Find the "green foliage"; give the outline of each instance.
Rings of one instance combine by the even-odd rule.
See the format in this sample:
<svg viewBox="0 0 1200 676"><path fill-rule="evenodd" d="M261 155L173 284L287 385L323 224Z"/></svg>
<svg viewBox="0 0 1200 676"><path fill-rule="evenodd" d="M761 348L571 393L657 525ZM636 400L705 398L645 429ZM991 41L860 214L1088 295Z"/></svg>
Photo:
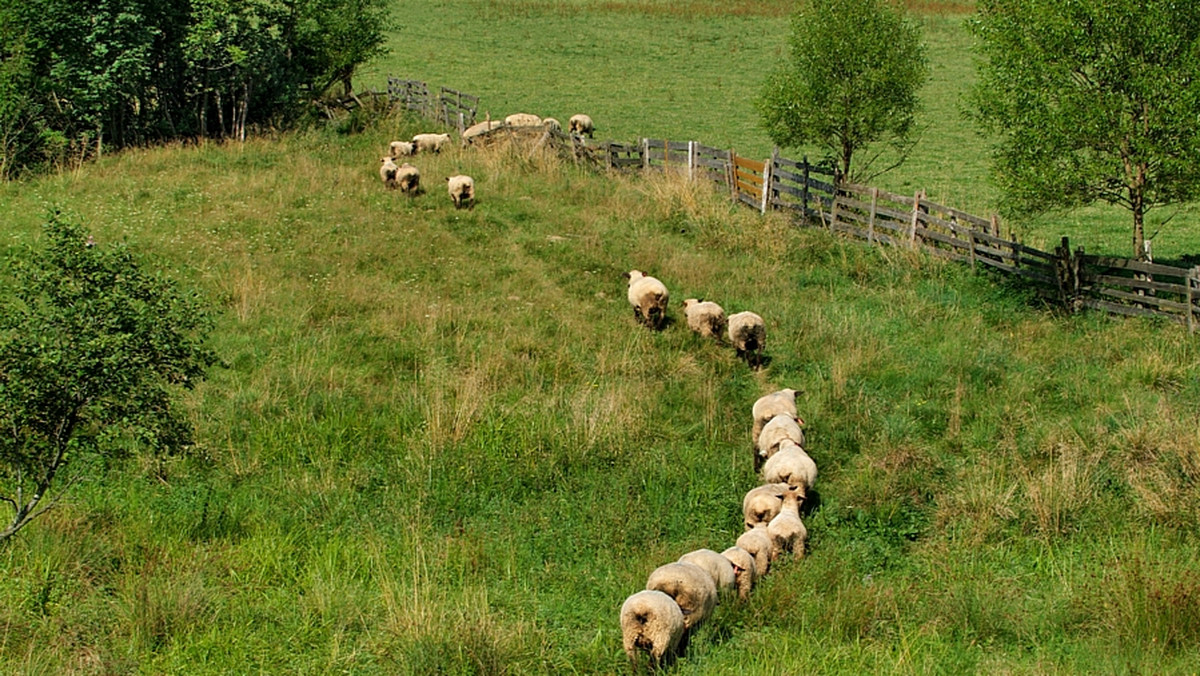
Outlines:
<svg viewBox="0 0 1200 676"><path fill-rule="evenodd" d="M1200 77L1200 5L1169 0L1102 0L1065 3L1052 0L985 0L972 27L980 40L981 76L973 95L977 119L1000 139L994 155L994 171L1015 212L1032 213L1102 201L1129 209L1133 222L1133 256L1143 257L1144 214L1154 208L1200 197Z"/></svg>
<svg viewBox="0 0 1200 676"><path fill-rule="evenodd" d="M176 451L191 442L190 426L172 401L172 391L179 387L192 388L216 357L203 343L208 321L197 296L180 293L168 278L145 272L128 249L97 247L81 228L54 215L46 225L47 250L27 252L9 260L6 288L0 290L0 425L0 498L15 510L10 525L0 532L0 539L8 537L28 523L64 468L75 468L72 482L95 456L109 456L138 446L157 451Z"/></svg>
<svg viewBox="0 0 1200 676"><path fill-rule="evenodd" d="M885 0L801 0L793 18L788 62L769 76L756 103L763 124L772 140L781 147L796 147L811 143L818 144L838 166L842 175L866 181L879 153L853 166L854 154L882 141L892 146L900 156L887 170L901 164L911 144L919 90L930 74L919 29L907 21L896 7Z"/></svg>

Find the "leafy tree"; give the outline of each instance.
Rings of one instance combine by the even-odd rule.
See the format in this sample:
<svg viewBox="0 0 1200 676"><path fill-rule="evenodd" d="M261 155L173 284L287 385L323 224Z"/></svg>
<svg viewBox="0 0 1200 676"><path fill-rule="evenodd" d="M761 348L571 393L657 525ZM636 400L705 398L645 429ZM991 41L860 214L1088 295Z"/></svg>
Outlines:
<svg viewBox="0 0 1200 676"><path fill-rule="evenodd" d="M1000 138L993 162L998 180L1017 211L1027 213L1105 202L1127 208L1132 215L1134 257L1145 259L1145 215L1151 209L1200 197L1200 34L1200 4L1167 0L1093 0L1089 2L1062 2L1058 0L982 0L972 29L980 39L981 77L973 95L978 119Z"/></svg>
<svg viewBox="0 0 1200 676"><path fill-rule="evenodd" d="M771 139L779 146L794 147L812 143L821 146L835 162L842 177L851 177L855 153L884 140L897 152L899 159L885 170L899 166L911 149L918 90L928 77L928 67L919 29L907 21L888 0L801 0L792 21L788 62L769 76L756 103L763 123ZM853 171L862 180L881 153L877 152Z"/></svg>
<svg viewBox="0 0 1200 676"><path fill-rule="evenodd" d="M176 389L193 387L216 361L214 353L203 344L209 321L197 296L181 292L166 276L145 272L131 252L123 246L108 248L94 245L83 229L54 215L46 225L47 249L10 257L0 294L0 501L12 507L12 520L0 530L0 540L10 537L54 503L45 499L51 489L78 480L90 462L116 456L140 447L161 451L179 450L190 443L190 426L172 402Z"/></svg>

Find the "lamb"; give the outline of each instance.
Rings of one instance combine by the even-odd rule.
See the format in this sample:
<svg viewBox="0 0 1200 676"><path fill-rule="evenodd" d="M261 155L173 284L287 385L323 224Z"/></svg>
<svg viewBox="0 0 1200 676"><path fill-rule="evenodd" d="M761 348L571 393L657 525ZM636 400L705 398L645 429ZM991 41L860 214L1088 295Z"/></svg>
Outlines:
<svg viewBox="0 0 1200 676"><path fill-rule="evenodd" d="M780 413L771 418L759 433L756 444L760 462L773 456L779 449L780 444L785 441L791 441L798 445L803 445L805 438L804 433L800 426L803 421L794 415L786 413Z"/></svg>
<svg viewBox="0 0 1200 676"><path fill-rule="evenodd" d="M764 481L784 483L796 489L802 498L806 496L808 491L815 483L818 473L817 466L814 460L798 445L785 439L778 452L765 462L762 471Z"/></svg>
<svg viewBox="0 0 1200 676"><path fill-rule="evenodd" d="M729 560L733 567L739 599L743 601L747 600L750 592L757 580L758 573L754 557L747 551L737 546L733 546L722 552L722 556Z"/></svg>
<svg viewBox="0 0 1200 676"><path fill-rule="evenodd" d="M773 550L776 555L785 551L789 551L798 558L804 556L807 538L807 530L799 516L799 502L802 497L801 491L789 489L785 492L782 511L768 525L767 530L772 542Z"/></svg>
<svg viewBox="0 0 1200 676"><path fill-rule="evenodd" d="M732 595L736 589L737 579L734 568L734 564L727 558L712 550L706 549L700 549L683 555L678 561L682 563L690 563L698 566L703 569L712 577L717 589L719 604L721 596Z"/></svg>
<svg viewBox="0 0 1200 676"><path fill-rule="evenodd" d="M779 483L771 483L756 487L747 492L743 500L743 511L745 527L750 530L759 524L766 524L779 513L782 505L782 495L789 488L789 484Z"/></svg>
<svg viewBox="0 0 1200 676"><path fill-rule="evenodd" d="M561 132L562 128L561 123L557 119L548 117L542 120L543 127L548 131Z"/></svg>
<svg viewBox="0 0 1200 676"><path fill-rule="evenodd" d="M625 274L628 281L627 298L633 307L635 319L639 322L656 329L661 329L666 323L666 312L669 296L668 290L662 282L635 269Z"/></svg>
<svg viewBox="0 0 1200 676"><path fill-rule="evenodd" d="M466 175L454 175L447 178L448 191L454 203L456 209L460 209L465 206L469 209L473 209L475 196L475 188L473 178Z"/></svg>
<svg viewBox="0 0 1200 676"><path fill-rule="evenodd" d="M694 564L677 562L660 566L651 573L645 589L661 591L674 599L683 613L685 632L689 632L703 623L711 614L716 603L717 589L714 580L705 570Z"/></svg>
<svg viewBox="0 0 1200 676"><path fill-rule="evenodd" d="M621 607L620 618L624 650L636 669L638 650L647 651L654 667L662 666L664 661L673 657L683 635L685 626L683 612L671 596L656 590L642 590L628 597Z"/></svg>
<svg viewBox="0 0 1200 676"><path fill-rule="evenodd" d="M488 120L473 125L464 130L462 137L464 141L470 142L476 137L504 126L504 122L497 120Z"/></svg>
<svg viewBox="0 0 1200 676"><path fill-rule="evenodd" d="M539 116L533 114L523 113L515 113L506 117L504 121L506 125L514 127L535 127L542 126L543 122Z"/></svg>
<svg viewBox="0 0 1200 676"><path fill-rule="evenodd" d="M762 459L758 454L758 440L764 425L777 415L785 413L797 417L797 411L795 397L798 391L794 389L782 389L773 393L762 396L754 404L752 410L753 421L752 434L752 443L755 454L755 466L756 472L761 466Z"/></svg>
<svg viewBox="0 0 1200 676"><path fill-rule="evenodd" d="M408 163L403 163L398 169L396 176L396 181L400 190L410 196L418 194L420 190L419 184L420 174L419 170L414 166Z"/></svg>
<svg viewBox="0 0 1200 676"><path fill-rule="evenodd" d="M728 333L730 341L736 349L739 358L744 358L751 367L756 369L762 366L762 351L765 346L765 324L761 316L753 312L746 311L734 314L728 318Z"/></svg>
<svg viewBox="0 0 1200 676"><path fill-rule="evenodd" d="M568 129L571 134L580 136L586 135L590 138L594 138L594 124L592 118L585 114L575 114L569 120Z"/></svg>
<svg viewBox="0 0 1200 676"><path fill-rule="evenodd" d="M416 152L416 144L411 141L394 141L389 144L389 153L390 157L395 158L411 155Z"/></svg>
<svg viewBox="0 0 1200 676"><path fill-rule="evenodd" d="M440 153L443 147L447 145L450 141L450 134L443 134L425 133L415 135L412 140L414 147L414 152L419 152L423 153L427 152Z"/></svg>
<svg viewBox="0 0 1200 676"><path fill-rule="evenodd" d="M382 164L379 170L380 177L386 187L390 189L394 189L398 187L397 176L399 169L390 156L385 156L381 158Z"/></svg>
<svg viewBox="0 0 1200 676"><path fill-rule="evenodd" d="M721 340L725 332L727 322L724 311L718 304L708 301L703 301L693 298L683 300L684 311L689 328L704 337Z"/></svg>
<svg viewBox="0 0 1200 676"><path fill-rule="evenodd" d="M755 527L743 533L736 541L736 546L750 554L754 560L756 579L760 578L768 573L774 550L767 523L760 523Z"/></svg>

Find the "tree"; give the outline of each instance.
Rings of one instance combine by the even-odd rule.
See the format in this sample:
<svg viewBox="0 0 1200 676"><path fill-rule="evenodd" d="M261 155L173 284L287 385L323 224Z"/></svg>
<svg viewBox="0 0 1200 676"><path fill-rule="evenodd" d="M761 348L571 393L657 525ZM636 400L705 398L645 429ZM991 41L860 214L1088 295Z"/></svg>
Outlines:
<svg viewBox="0 0 1200 676"><path fill-rule="evenodd" d="M142 447L161 452L179 450L190 443L190 426L172 401L175 390L193 387L216 361L214 353L203 344L209 321L198 296L183 293L165 276L145 272L126 246L97 247L81 227L67 222L55 214L46 225L47 250L9 258L0 293L0 501L12 507L12 520L0 530L0 541L13 535L58 500L45 501L49 491L63 484L57 495L81 477L88 463L117 456Z"/></svg>
<svg viewBox="0 0 1200 676"><path fill-rule="evenodd" d="M982 0L972 29L980 39L981 78L973 94L977 120L999 137L993 163L995 174L1015 211L1026 213L1081 206L1101 201L1124 207L1131 212L1133 255L1145 260L1145 214L1154 208L1195 199L1200 193L1200 41L1200 4L1165 0L1093 0L1089 2L1062 2L1058 0Z"/></svg>
<svg viewBox="0 0 1200 676"><path fill-rule="evenodd" d="M792 21L788 62L769 76L757 101L762 123L773 141L784 148L814 143L825 149L843 177L851 177L855 153L884 140L896 151L899 159L884 171L899 165L911 149L918 90L928 77L928 66L918 28L911 24L886 0L801 0ZM853 171L862 180L879 156L878 152Z"/></svg>

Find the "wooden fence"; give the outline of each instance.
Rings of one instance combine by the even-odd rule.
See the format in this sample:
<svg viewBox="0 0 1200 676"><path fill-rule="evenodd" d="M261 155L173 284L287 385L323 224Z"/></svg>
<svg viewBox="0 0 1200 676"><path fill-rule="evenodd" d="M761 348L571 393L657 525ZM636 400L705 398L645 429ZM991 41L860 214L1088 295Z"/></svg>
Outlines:
<svg viewBox="0 0 1200 676"><path fill-rule="evenodd" d="M479 101L478 97L445 87L441 87L438 101L437 116L440 121L447 126L457 128L460 134L468 127L475 124Z"/></svg>

